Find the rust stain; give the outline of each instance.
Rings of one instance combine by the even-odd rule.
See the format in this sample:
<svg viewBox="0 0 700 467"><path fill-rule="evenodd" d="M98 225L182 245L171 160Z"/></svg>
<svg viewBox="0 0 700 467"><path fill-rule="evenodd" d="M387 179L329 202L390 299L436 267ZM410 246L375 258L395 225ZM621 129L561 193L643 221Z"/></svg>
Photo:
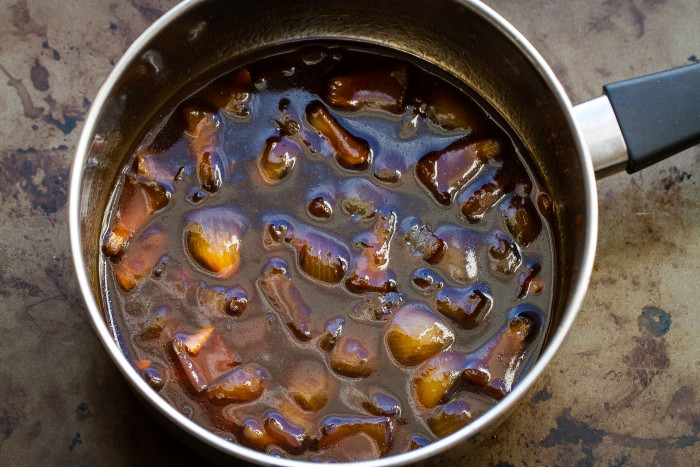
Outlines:
<svg viewBox="0 0 700 467"><path fill-rule="evenodd" d="M629 0L629 9L633 19L633 23L637 29L637 38L641 38L645 32L645 24L646 16L637 6L633 0Z"/></svg>
<svg viewBox="0 0 700 467"><path fill-rule="evenodd" d="M659 337L665 335L669 330L672 322L672 318L670 314L659 308L652 306L645 306L641 314L638 319L638 325L640 330L645 331L655 337Z"/></svg>
<svg viewBox="0 0 700 467"><path fill-rule="evenodd" d="M23 108L24 116L31 119L36 119L42 116L44 109L43 107L38 107L34 106L29 93L26 87L21 80L13 76L0 64L0 69L7 75L8 79L7 84L15 89L20 99Z"/></svg>
<svg viewBox="0 0 700 467"><path fill-rule="evenodd" d="M571 408L565 408L556 420L557 428L552 428L546 438L539 443L542 447L551 447L564 444L580 444L582 451L588 458L592 458L592 448L608 438L614 443L621 446L646 450L654 450L690 447L700 443L700 438L696 431L691 435L669 436L665 437L649 438L638 437L626 434L611 432L596 428L585 422L579 420L571 415Z"/></svg>
<svg viewBox="0 0 700 467"><path fill-rule="evenodd" d="M10 437L14 430L18 422L18 417L17 417L5 410L0 413L0 436L2 439L2 441L6 440Z"/></svg>
<svg viewBox="0 0 700 467"><path fill-rule="evenodd" d="M131 0L130 2L133 7L138 11L145 20L151 23L158 19L163 13L163 11L153 6L148 5L146 2L135 0Z"/></svg>
<svg viewBox="0 0 700 467"><path fill-rule="evenodd" d="M21 192L29 199L33 208L47 214L53 214L65 205L67 197L67 182L69 170L66 162L69 158L67 145L49 150L37 150L32 147L8 152L0 153L0 197L6 204L18 199ZM20 212L10 211L9 216L14 218L23 217L24 214Z"/></svg>
<svg viewBox="0 0 700 467"><path fill-rule="evenodd" d="M669 190L685 180L691 180L692 174L685 171L680 171L675 165L669 169L669 175L661 179L661 181L665 190Z"/></svg>
<svg viewBox="0 0 700 467"><path fill-rule="evenodd" d="M640 7L635 0L605 0L602 5L603 12L592 18L588 23L589 32L602 33L616 30L617 26L616 19L620 18L624 21L629 20L631 24L636 30L635 36L638 39L644 36L647 13L651 12L656 7L665 3L665 0L643 0Z"/></svg>
<svg viewBox="0 0 700 467"><path fill-rule="evenodd" d="M12 294L18 291L23 291L30 296L40 296L44 291L38 285L28 282L20 277L7 277L4 275L2 270L0 270L0 292L0 296L7 298Z"/></svg>
<svg viewBox="0 0 700 467"><path fill-rule="evenodd" d="M77 419L79 421L83 421L93 416L93 414L90 409L88 405L84 402L80 404L79 404L76 409Z"/></svg>
<svg viewBox="0 0 700 467"><path fill-rule="evenodd" d="M53 112L57 109L58 105L51 95L46 96L44 99L50 107L50 112L45 115L45 108L34 106L29 91L21 80L13 76L0 64L0 70L4 72L9 78L7 84L15 89L20 99L25 117L34 120L41 118L45 122L54 126L66 135L72 132L76 127L78 121L82 120L85 113L85 106L81 108L66 107L59 110L60 118L53 117ZM48 71L45 84L42 77L37 77L36 83L33 70L32 81L36 89L45 86L48 90ZM37 72L40 76L43 72Z"/></svg>
<svg viewBox="0 0 700 467"><path fill-rule="evenodd" d="M47 69L41 65L38 59L35 59L34 65L32 67L30 71L30 77L34 88L40 91L47 91L49 88L49 73Z"/></svg>
<svg viewBox="0 0 700 467"><path fill-rule="evenodd" d="M553 393L548 390L547 386L544 386L542 390L532 397L531 401L536 404L547 401L552 398Z"/></svg>
<svg viewBox="0 0 700 467"><path fill-rule="evenodd" d="M690 386L682 386L674 393L667 408L664 416L673 419L678 419L687 423L694 429L696 436L700 428L700 405L697 399L697 393L696 389Z"/></svg>
<svg viewBox="0 0 700 467"><path fill-rule="evenodd" d="M39 26L30 16L26 0L21 0L9 7L11 14L11 19L10 24L12 24L16 30L16 35L25 38L31 35L36 35L40 37L46 37L47 27L45 26Z"/></svg>
<svg viewBox="0 0 700 467"><path fill-rule="evenodd" d="M645 388L650 382L654 374L658 374L660 370L667 369L670 365L670 360L668 354L668 346L664 338L655 339L647 336L633 338L637 344L630 354L623 357L623 361L630 369L637 370L638 373L644 373L652 376L641 378L642 381L646 381Z"/></svg>

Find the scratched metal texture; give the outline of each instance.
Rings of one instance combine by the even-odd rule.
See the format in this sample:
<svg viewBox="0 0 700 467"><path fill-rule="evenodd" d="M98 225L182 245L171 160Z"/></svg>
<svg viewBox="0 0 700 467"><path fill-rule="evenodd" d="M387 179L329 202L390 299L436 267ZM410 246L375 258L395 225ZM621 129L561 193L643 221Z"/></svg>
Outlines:
<svg viewBox="0 0 700 467"><path fill-rule="evenodd" d="M66 224L66 192L70 160L91 99L121 53L151 23L173 5L174 1L46 0L0 0L0 198L0 465L199 465L203 462L167 434L132 395L93 334L71 269ZM475 448L450 459L436 458L425 465L700 465L700 147L696 147L631 177L623 173L599 182L600 232L597 257L590 289L571 334L548 370L495 436ZM564 85L574 103L597 96L605 83L697 61L700 55L700 6L697 0L491 0L487 3L516 25L542 53Z"/></svg>

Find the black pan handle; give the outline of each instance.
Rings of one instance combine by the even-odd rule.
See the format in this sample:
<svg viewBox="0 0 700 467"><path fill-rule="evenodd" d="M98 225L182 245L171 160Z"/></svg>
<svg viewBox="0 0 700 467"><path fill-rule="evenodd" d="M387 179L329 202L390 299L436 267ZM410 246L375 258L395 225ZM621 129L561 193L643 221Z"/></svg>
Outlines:
<svg viewBox="0 0 700 467"><path fill-rule="evenodd" d="M604 91L611 104L626 144L629 158L627 162L626 171L631 174L696 144L700 143L700 63L606 85Z"/></svg>

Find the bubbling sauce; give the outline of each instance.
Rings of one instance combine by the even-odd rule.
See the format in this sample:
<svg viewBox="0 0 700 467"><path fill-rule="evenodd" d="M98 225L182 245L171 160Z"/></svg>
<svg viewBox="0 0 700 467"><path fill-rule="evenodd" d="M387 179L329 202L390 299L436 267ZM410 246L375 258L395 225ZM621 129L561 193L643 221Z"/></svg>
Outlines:
<svg viewBox="0 0 700 467"><path fill-rule="evenodd" d="M314 43L281 50L241 65L185 96L149 128L114 187L111 205L105 214L101 272L105 297L134 366L156 392L193 420L228 440L277 456L316 461L353 461L388 456L420 448L467 425L509 393L542 346L552 300L553 250L551 239L551 200L524 166L529 157L511 130L471 94L426 64L381 49L334 43Z"/></svg>

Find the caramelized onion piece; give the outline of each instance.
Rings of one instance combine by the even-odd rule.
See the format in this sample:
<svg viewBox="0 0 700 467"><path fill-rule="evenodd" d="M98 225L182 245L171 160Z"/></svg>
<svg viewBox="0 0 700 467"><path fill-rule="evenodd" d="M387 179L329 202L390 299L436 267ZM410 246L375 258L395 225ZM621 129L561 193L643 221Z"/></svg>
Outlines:
<svg viewBox="0 0 700 467"><path fill-rule="evenodd" d="M246 68L242 68L233 75L217 81L207 86L203 92L202 97L215 106L234 117L243 118L250 116L253 93L252 79L250 73Z"/></svg>
<svg viewBox="0 0 700 467"><path fill-rule="evenodd" d="M457 431L470 423L485 411L485 404L481 404L470 401L460 400L453 400L434 410L427 418L427 423L433 433L439 438L445 437Z"/></svg>
<svg viewBox="0 0 700 467"><path fill-rule="evenodd" d="M157 392L161 390L165 386L165 381L162 376L160 371L155 366L149 366L141 371L141 376L146 382L149 386Z"/></svg>
<svg viewBox="0 0 700 467"><path fill-rule="evenodd" d="M288 98L283 98L279 103L278 107L280 118L275 120L275 122L279 129L281 134L295 140L305 147L313 155L319 154L324 155L330 155L333 151L328 141L316 131L308 128L302 124L302 117L292 105Z"/></svg>
<svg viewBox="0 0 700 467"><path fill-rule="evenodd" d="M337 373L344 376L357 378L372 375L377 369L377 352L376 343L369 339L369 335L358 336L354 335L350 336L343 334L333 348L330 357L330 367Z"/></svg>
<svg viewBox="0 0 700 467"><path fill-rule="evenodd" d="M213 207L199 209L188 213L186 219L186 225L184 234L187 251L194 262L202 268L222 278L232 278L238 269L240 261L240 252L242 237L246 229L247 220L234 209L226 207Z"/></svg>
<svg viewBox="0 0 700 467"><path fill-rule="evenodd" d="M459 130L465 132L472 133L476 132L481 133L486 129L488 120L483 113L474 102L466 98L463 93L451 88L444 86L435 86L425 90L429 93L426 98L425 114L431 122L447 130Z"/></svg>
<svg viewBox="0 0 700 467"><path fill-rule="evenodd" d="M157 226L152 226L144 231L123 255L113 269L115 277L120 285L125 291L129 291L135 286L142 282L144 278L148 276L166 251L166 237L164 232Z"/></svg>
<svg viewBox="0 0 700 467"><path fill-rule="evenodd" d="M352 436L359 434L364 434L370 437L374 442L382 455L386 454L390 446L392 435L392 427L390 419L386 417L347 417L331 416L324 419L321 424L321 436L319 442L319 449L326 449L335 445L343 439Z"/></svg>
<svg viewBox="0 0 700 467"><path fill-rule="evenodd" d="M151 360L147 360L135 359L136 360L132 360L132 363L135 368L139 371L143 371L147 369L147 368L151 366Z"/></svg>
<svg viewBox="0 0 700 467"><path fill-rule="evenodd" d="M422 435L418 434L411 434L409 437L409 445L408 449L409 451L421 448L431 444L430 440Z"/></svg>
<svg viewBox="0 0 700 467"><path fill-rule="evenodd" d="M487 167L482 174L461 193L458 198L462 215L466 218L468 222L475 223L482 219L485 213L501 200L508 193L515 193L520 196L528 196L532 189L532 184L523 165L514 156L505 160L503 166L499 168L493 167Z"/></svg>
<svg viewBox="0 0 700 467"><path fill-rule="evenodd" d="M351 110L382 110L394 113L403 113L407 96L408 82L408 69L404 66L398 66L393 68L363 72L340 76L330 79L328 85L326 99L334 107Z"/></svg>
<svg viewBox="0 0 700 467"><path fill-rule="evenodd" d="M227 170L225 158L219 149L219 143L218 135L220 123L220 119L218 115L202 108L191 106L185 106L182 110L185 122L186 133L189 140L190 150L196 161L197 172L201 186L206 192L214 193L222 186Z"/></svg>
<svg viewBox="0 0 700 467"><path fill-rule="evenodd" d="M445 316L449 317L459 325L468 329L473 329L481 322L491 309L493 302L489 288L486 284L480 283L467 288L460 288L450 287L440 290L435 298L434 305L436 310Z"/></svg>
<svg viewBox="0 0 700 467"><path fill-rule="evenodd" d="M243 422L239 436L237 438L242 444L258 451L266 451L268 447L274 444L276 440L268 434L263 425L256 418L248 418Z"/></svg>
<svg viewBox="0 0 700 467"><path fill-rule="evenodd" d="M369 399L363 403L363 407L369 412L374 415L381 416L394 416L399 417L401 414L401 407L396 399L386 394L379 392L372 395Z"/></svg>
<svg viewBox="0 0 700 467"><path fill-rule="evenodd" d="M508 312L509 316L515 315L508 321L507 325L469 357L469 361L463 374L464 380L470 383L489 395L497 399L505 397L511 390L515 381L516 374L519 368L528 343L537 333L538 324L533 317L534 312L522 312L514 314L520 307Z"/></svg>
<svg viewBox="0 0 700 467"><path fill-rule="evenodd" d="M413 381L412 388L416 400L423 408L430 409L436 406L440 403L447 401L457 389L460 382L460 378L467 362L467 355L454 351L447 350L437 355L417 369Z"/></svg>
<svg viewBox="0 0 700 467"><path fill-rule="evenodd" d="M218 286L208 287L202 284L198 291L198 303L202 309L209 311L214 318L218 317L222 314L228 314L232 316L240 316L246 308L248 303L248 296L245 290L240 286L228 287Z"/></svg>
<svg viewBox="0 0 700 467"><path fill-rule="evenodd" d="M504 200L499 207L504 219L505 224L507 229L520 245L526 246L535 240L538 236L542 227L541 219L532 201L529 197L524 197L514 194Z"/></svg>
<svg viewBox="0 0 700 467"><path fill-rule="evenodd" d="M173 337L173 348L185 372L192 372L188 377L192 382L194 377L201 379L205 383L216 379L220 376L239 364L241 360L235 352L229 347L220 331L216 330L209 326L195 333L178 332ZM201 388L193 383L199 393ZM186 353L181 355L182 350ZM190 367L195 368L194 372Z"/></svg>
<svg viewBox="0 0 700 467"><path fill-rule="evenodd" d="M317 218L322 219L327 219L331 217L333 213L333 209L330 203L323 198L319 196L311 200L308 205L307 210L310 215Z"/></svg>
<svg viewBox="0 0 700 467"><path fill-rule="evenodd" d="M502 152L504 146L499 140L492 138L477 138L465 137L451 144L442 150L428 153L419 160L415 167L415 173L418 180L434 197L437 202L443 205L449 205L458 191L475 175L488 160L497 156Z"/></svg>
<svg viewBox="0 0 700 467"><path fill-rule="evenodd" d="M325 242L315 243L318 238L307 237L305 240L292 240L291 243L297 250L297 257L301 270L311 277L326 283L336 283L340 282L345 273L346 264L341 255L334 254Z"/></svg>
<svg viewBox="0 0 700 467"><path fill-rule="evenodd" d="M388 293L369 293L365 294L363 300L355 305L350 313L350 317L361 322L372 322L385 321L389 319L394 310L398 308L404 299L403 295L396 292Z"/></svg>
<svg viewBox="0 0 700 467"><path fill-rule="evenodd" d="M386 334L386 344L394 357L401 365L413 366L425 361L451 345L454 340L454 334L446 325L442 319L421 302L409 302L396 311L393 315Z"/></svg>
<svg viewBox="0 0 700 467"><path fill-rule="evenodd" d="M276 136L268 138L258 160L258 167L263 180L269 184L275 184L284 178L289 175L297 159L302 153L302 149L296 141L286 136Z"/></svg>
<svg viewBox="0 0 700 467"><path fill-rule="evenodd" d="M492 269L503 274L508 275L513 274L521 264L522 260L519 248L505 233L495 230L489 234L486 240L488 247L488 254L491 264Z"/></svg>
<svg viewBox="0 0 700 467"><path fill-rule="evenodd" d="M265 417L263 423L265 430L276 442L275 444L290 452L297 452L303 450L306 440L306 436L304 428L296 425L292 423L281 414L277 412L268 412Z"/></svg>
<svg viewBox="0 0 700 467"><path fill-rule="evenodd" d="M373 161L373 170L372 174L375 179L384 184L391 185L397 185L401 180L407 170L407 161L405 156L396 152L383 152L377 154Z"/></svg>
<svg viewBox="0 0 700 467"><path fill-rule="evenodd" d="M342 333L343 326L346 320L342 317L336 317L328 320L324 327L324 331L319 340L319 346L326 351L331 351Z"/></svg>
<svg viewBox="0 0 700 467"><path fill-rule="evenodd" d="M137 171L140 176L153 180L166 187L172 192L174 186L174 182L179 181L184 173L192 170L193 162L192 164L187 146L183 141L179 141L165 150L161 150L154 148L150 148L137 151Z"/></svg>
<svg viewBox="0 0 700 467"><path fill-rule="evenodd" d="M297 259L301 270L313 279L332 284L340 282L344 276L347 269L348 248L338 240L316 229L300 226L301 227L289 232L286 237L286 241L293 246L297 253Z"/></svg>
<svg viewBox="0 0 700 467"><path fill-rule="evenodd" d="M139 230L146 224L153 213L162 208L168 203L169 195L166 189L158 183L136 175L127 174L111 225L104 238L103 245L103 252L109 256L116 256L124 251L128 243Z"/></svg>
<svg viewBox="0 0 700 467"><path fill-rule="evenodd" d="M199 366L192 357L188 355L182 340L176 338L173 340L172 347L181 367L190 383L192 387L197 393L201 393L207 389L207 382Z"/></svg>
<svg viewBox="0 0 700 467"><path fill-rule="evenodd" d="M347 271L347 259L350 255L348 247L339 240L329 235L322 230L304 224L286 216L277 216L267 219L263 228L263 245L268 249L272 249L284 241L293 247L297 254L297 259L301 271L314 279L333 284L341 281Z"/></svg>
<svg viewBox="0 0 700 467"><path fill-rule="evenodd" d="M291 278L288 264L282 259L275 257L268 262L262 274L257 281L258 287L269 304L291 331L296 338L302 341L309 340L312 336L310 317L310 310L301 297Z"/></svg>
<svg viewBox="0 0 700 467"><path fill-rule="evenodd" d="M169 324L173 324L171 319L172 315L172 308L167 305L162 305L154 310L153 315L154 315L150 325L141 335L145 340L156 339L161 335L166 327L170 328Z"/></svg>
<svg viewBox="0 0 700 467"><path fill-rule="evenodd" d="M530 293L539 294L544 287L544 282L540 275L540 273L542 268L539 262L535 260L530 260L527 264L527 271L520 274L518 281L519 287L517 298L522 299Z"/></svg>
<svg viewBox="0 0 700 467"><path fill-rule="evenodd" d="M370 165L372 153L368 143L364 140L351 134L349 131L342 127L332 114L318 101L313 101L306 107L306 115L310 125L326 139L334 150L336 162L343 168L351 170L365 170Z"/></svg>
<svg viewBox="0 0 700 467"><path fill-rule="evenodd" d="M447 247L444 241L436 236L426 225L419 226L415 225L408 230L404 236L405 242L429 264L436 264L441 260Z"/></svg>
<svg viewBox="0 0 700 467"><path fill-rule="evenodd" d="M296 364L291 370L287 379L287 386L295 402L303 409L309 411L317 411L324 407L328 401L331 387L330 375L323 365L310 361L304 361Z"/></svg>
<svg viewBox="0 0 700 467"><path fill-rule="evenodd" d="M510 178L508 173L494 167L488 167L477 179L468 186L466 190L459 195L458 201L462 215L471 223L475 223L481 220L486 212L494 206L504 195L507 189Z"/></svg>
<svg viewBox="0 0 700 467"><path fill-rule="evenodd" d="M423 295L427 297L432 296L443 288L445 284L443 279L431 269L422 267L414 270L411 275L411 280L416 289Z"/></svg>
<svg viewBox="0 0 700 467"><path fill-rule="evenodd" d="M381 210L383 206L391 197L391 192L376 185L365 178L360 178L355 177L346 179L341 182L340 195L343 199L342 206L345 212L353 216L358 216L363 220L371 220Z"/></svg>
<svg viewBox="0 0 700 467"><path fill-rule="evenodd" d="M467 284L472 282L476 278L479 269L479 265L477 261L477 251L481 242L479 234L473 230L452 224L442 224L435 231L435 235L444 241L447 247L445 252L440 262L439 267L443 270L454 280L458 282Z"/></svg>
<svg viewBox="0 0 700 467"><path fill-rule="evenodd" d="M212 326L208 326L192 334L187 335L182 337L182 344L187 352L192 356L196 357L204 344L205 344L211 335L214 328Z"/></svg>
<svg viewBox="0 0 700 467"><path fill-rule="evenodd" d="M344 283L349 290L355 293L378 292L390 292L396 289L394 275L389 268L390 243L396 228L396 215L392 212L388 216L380 215L375 223L372 233L362 244L363 248L356 259L353 272Z"/></svg>
<svg viewBox="0 0 700 467"><path fill-rule="evenodd" d="M246 365L235 369L226 374L217 381L211 384L208 390L208 395L211 399L234 402L245 402L257 399L261 396L265 388L265 383L267 376L263 370L253 365Z"/></svg>

